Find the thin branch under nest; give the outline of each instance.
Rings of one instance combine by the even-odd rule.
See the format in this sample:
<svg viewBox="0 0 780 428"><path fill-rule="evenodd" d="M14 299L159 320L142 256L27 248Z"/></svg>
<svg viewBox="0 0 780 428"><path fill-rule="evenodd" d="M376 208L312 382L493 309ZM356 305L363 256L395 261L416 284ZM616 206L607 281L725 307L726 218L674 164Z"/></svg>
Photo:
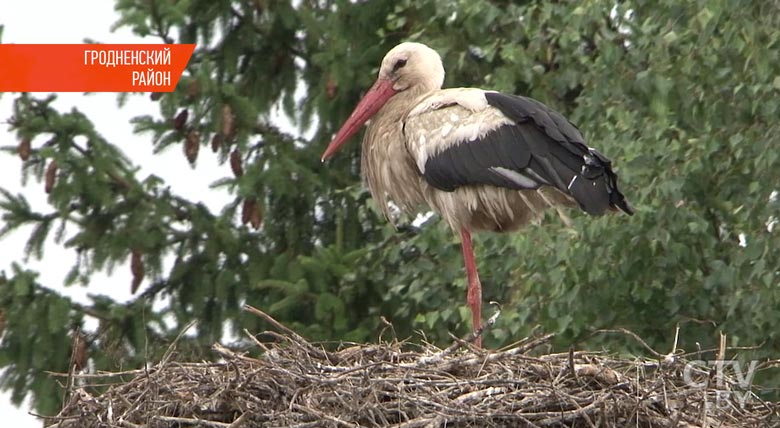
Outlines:
<svg viewBox="0 0 780 428"><path fill-rule="evenodd" d="M210 363L180 363L167 358L150 369L117 373L76 375L72 393L60 414L47 420L56 428L120 427L125 428L199 427L214 428L263 427L518 427L768 427L780 425L777 404L762 401L728 377L716 376L708 367L694 366L676 357L647 360L624 360L597 353L579 352L544 354L550 335L530 338L498 351L477 350L461 339L445 350L430 346L417 347L399 342L352 346L333 352L309 342L254 308L247 309L270 322L278 332L265 332L275 340L268 344L250 337L263 353L257 359L214 345L223 361ZM97 396L95 386L104 392Z"/></svg>

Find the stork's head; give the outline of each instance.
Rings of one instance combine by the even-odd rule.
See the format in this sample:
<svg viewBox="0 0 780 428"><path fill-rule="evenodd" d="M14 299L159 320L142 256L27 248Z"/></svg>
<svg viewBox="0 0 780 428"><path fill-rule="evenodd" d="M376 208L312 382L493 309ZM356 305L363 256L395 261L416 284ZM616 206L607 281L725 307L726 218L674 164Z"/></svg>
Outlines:
<svg viewBox="0 0 780 428"><path fill-rule="evenodd" d="M414 91L420 94L442 88L445 73L440 56L432 49L422 43L406 42L398 45L389 51L382 61L377 80L358 104L350 116L340 129L321 157L323 161L331 156L394 96L405 91Z"/></svg>
<svg viewBox="0 0 780 428"><path fill-rule="evenodd" d="M407 42L398 45L389 51L383 59L379 73L378 80L388 80L393 82L392 88L398 92L406 90L417 85L423 93L441 88L445 74L440 56L436 51L421 43Z"/></svg>

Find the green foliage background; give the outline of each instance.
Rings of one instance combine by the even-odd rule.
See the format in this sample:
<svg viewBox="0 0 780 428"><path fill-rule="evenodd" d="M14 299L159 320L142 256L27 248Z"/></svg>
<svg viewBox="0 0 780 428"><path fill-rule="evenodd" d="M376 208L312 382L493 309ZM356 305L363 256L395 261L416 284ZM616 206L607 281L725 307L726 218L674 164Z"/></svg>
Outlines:
<svg viewBox="0 0 780 428"><path fill-rule="evenodd" d="M33 211L24 196L1 191L2 233L33 224L26 252L45 260L44 242L50 237L79 255L65 286L88 287L92 273L127 266L134 251L142 258L145 280L136 299L123 305L103 295L82 306L53 291L62 284L43 284L20 261L0 277L0 309L4 323L0 346L1 388L10 389L16 402L31 394L39 413L55 413L61 397L47 371L67 371L73 333L88 317L99 320L98 330L87 332L88 354L97 370L137 367L157 359L186 324L198 319L197 331L178 345L182 360L210 358L210 344L231 335L263 331L263 324L240 310L243 303L255 305L313 340L375 341L383 327L381 316L392 322L396 334L446 343L449 332L464 334L469 324L458 239L435 216L417 229L407 219L394 231L379 215L359 181L359 144L354 143L325 166L318 159L328 139L373 80L383 53L403 39L426 42L442 54L448 74L445 85L485 87L535 97L567 115L596 147L614 159L624 191L637 208L637 215L594 218L572 212L574 227L567 228L553 216L512 236L480 235L476 241L486 300L503 302L504 313L485 341L490 348L513 342L536 328L558 333L556 345L644 353L626 336L591 335L597 329L628 328L663 353L671 349L675 325L683 325L679 346L688 351L716 346L719 332L727 332L730 346L764 344L751 358L777 357L780 352L778 228L771 226L780 213L780 200L775 196L779 179L780 10L776 1L601 1L568 2L479 0L367 1L185 0L177 1L117 0L118 26L128 26L140 35L199 45L175 93L159 96L160 120L152 116L135 118L135 127L157 150L184 145L188 133L197 132L201 156L220 156L226 176L213 186L235 198L218 213L171 193L160 178L139 176L133 160L122 156L120 142L106 141L81 112L53 110L50 99L18 95L10 130L33 142L31 155L19 168L33 183L43 181L47 165L56 159L59 169L47 212ZM281 132L268 113L278 104L303 128L316 128L310 141ZM255 197L263 212L260 231L240 222L242 201ZM229 170L229 153L239 150L245 174L237 179ZM172 119L185 107L190 117L182 131L173 128ZM206 150L215 134L222 142L216 155ZM302 85L307 96L297 102L293 93ZM176 260L169 271L162 268L165 257ZM17 156L17 146L8 146L4 155Z"/></svg>

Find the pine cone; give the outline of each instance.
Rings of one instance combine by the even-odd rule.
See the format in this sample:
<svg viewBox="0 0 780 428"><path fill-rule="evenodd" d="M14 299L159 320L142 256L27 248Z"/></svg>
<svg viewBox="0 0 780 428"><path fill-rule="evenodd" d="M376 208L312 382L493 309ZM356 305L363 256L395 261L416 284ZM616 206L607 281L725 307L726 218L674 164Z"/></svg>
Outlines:
<svg viewBox="0 0 780 428"><path fill-rule="evenodd" d="M184 128L188 119L188 110L186 108L182 110L175 116L173 124L174 129L181 132Z"/></svg>
<svg viewBox="0 0 780 428"><path fill-rule="evenodd" d="M233 135L234 129L234 117L231 106L228 104L223 104L221 110L222 128L221 130L224 137L229 137Z"/></svg>
<svg viewBox="0 0 780 428"><path fill-rule="evenodd" d="M27 161L31 154L31 139L25 136L19 143L17 148L17 152L22 161Z"/></svg>
<svg viewBox="0 0 780 428"><path fill-rule="evenodd" d="M196 161L198 156L200 144L200 137L197 131L192 130L187 133L184 149L184 153L186 157L190 164L194 164Z"/></svg>
<svg viewBox="0 0 780 428"><path fill-rule="evenodd" d="M242 206L241 218L242 224L248 224L251 220L252 214L254 210L254 206L257 204L254 198L248 198L244 200Z"/></svg>
<svg viewBox="0 0 780 428"><path fill-rule="evenodd" d="M145 274L145 269L143 261L141 252L137 250L133 250L131 258L131 272L133 276L131 286L131 294L135 294L139 287L142 281Z"/></svg>
<svg viewBox="0 0 780 428"><path fill-rule="evenodd" d="M236 178L243 176L244 172L242 163L241 154L237 148L230 154L230 163L231 169L233 173Z"/></svg>
<svg viewBox="0 0 780 428"><path fill-rule="evenodd" d="M50 194L54 187L56 182L58 167L56 160L52 160L49 164L46 170L45 175L45 193Z"/></svg>
<svg viewBox="0 0 780 428"><path fill-rule="evenodd" d="M219 133L215 133L212 138L211 141L211 148L214 153L218 152L222 144L223 140L223 136Z"/></svg>
<svg viewBox="0 0 780 428"><path fill-rule="evenodd" d="M262 208L260 203L255 202L255 203L252 209L249 221L252 226L255 230L259 230L262 224L263 218L263 213Z"/></svg>

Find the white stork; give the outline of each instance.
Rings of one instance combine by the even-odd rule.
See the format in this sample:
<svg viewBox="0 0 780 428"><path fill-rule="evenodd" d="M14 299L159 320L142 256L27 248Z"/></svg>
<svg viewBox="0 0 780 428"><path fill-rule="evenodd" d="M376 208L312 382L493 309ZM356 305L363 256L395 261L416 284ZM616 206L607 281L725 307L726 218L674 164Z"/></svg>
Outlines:
<svg viewBox="0 0 780 428"><path fill-rule="evenodd" d="M373 198L387 216L390 200L404 211L413 212L426 204L435 210L460 235L468 282L467 301L472 311L472 324L475 331L481 327L481 287L471 242L471 232L477 230L510 231L539 218L545 208L576 204L590 215L600 215L609 209L633 214L633 209L619 190L610 160L588 145L577 128L560 114L534 99L473 88L441 89L445 74L440 56L424 44L407 42L394 47L383 59L377 80L359 103L322 155L323 161L331 156L370 119L362 144L362 171Z"/></svg>

